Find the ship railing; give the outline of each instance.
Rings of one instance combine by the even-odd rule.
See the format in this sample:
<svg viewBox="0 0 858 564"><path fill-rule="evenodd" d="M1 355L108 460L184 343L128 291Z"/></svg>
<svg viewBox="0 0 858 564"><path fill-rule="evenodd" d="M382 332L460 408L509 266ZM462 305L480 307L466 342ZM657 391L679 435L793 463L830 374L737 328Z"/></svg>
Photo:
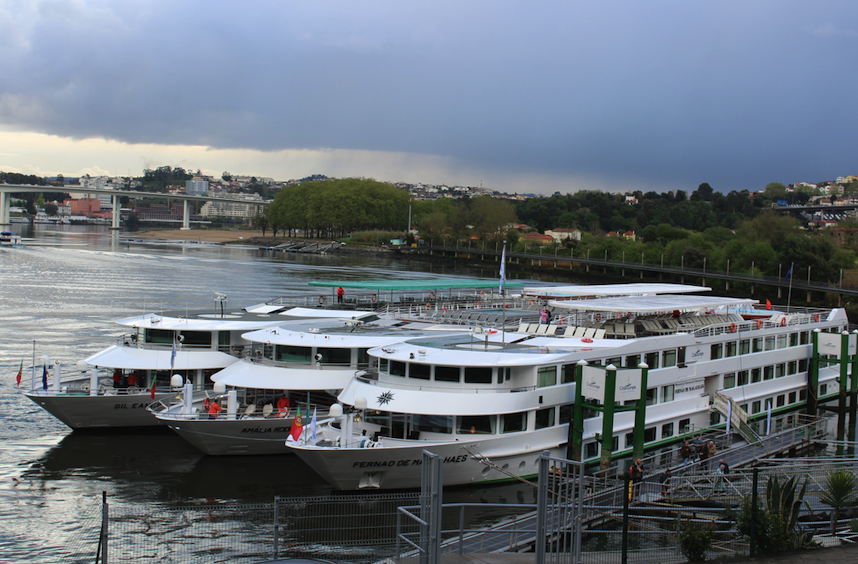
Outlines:
<svg viewBox="0 0 858 564"><path fill-rule="evenodd" d="M247 354L246 358L254 364L265 366L269 366L282 368L299 369L330 370L362 370L368 368L365 363L356 364L345 362L341 363L320 361L278 361L262 356L258 356L254 354Z"/></svg>
<svg viewBox="0 0 858 564"><path fill-rule="evenodd" d="M172 342L166 343L157 343L141 341L137 335L131 334L129 335L123 335L117 338L116 343L117 345L149 350L172 350L173 345ZM188 350L216 350L211 343L203 344L176 343L177 351Z"/></svg>
<svg viewBox="0 0 858 564"><path fill-rule="evenodd" d="M467 386L459 385L453 382L440 385L435 381L435 385L425 384L416 384L406 381L396 383L396 388L404 388L423 391L448 392L487 393L503 393L532 391L538 388L534 386L500 387L494 384L490 384ZM379 382L377 378L377 372L361 372L354 377L361 382L377 386L386 387L390 387L390 381Z"/></svg>

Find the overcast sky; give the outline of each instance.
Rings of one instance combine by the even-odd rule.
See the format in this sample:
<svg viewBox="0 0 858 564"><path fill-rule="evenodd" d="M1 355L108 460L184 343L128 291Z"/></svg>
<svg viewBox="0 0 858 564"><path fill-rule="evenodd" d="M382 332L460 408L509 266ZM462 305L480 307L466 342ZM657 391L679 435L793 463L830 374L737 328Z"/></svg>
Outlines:
<svg viewBox="0 0 858 564"><path fill-rule="evenodd" d="M857 173L858 69L858 1L603 1L521 2L461 0L447 2L297 1L0 0L0 170L42 175L141 174L144 168L170 165L220 176L223 171L285 180L313 174L372 177L379 180L488 186L505 192L566 193L578 190L693 190L704 181L719 191L763 189L768 182L818 181Z"/></svg>

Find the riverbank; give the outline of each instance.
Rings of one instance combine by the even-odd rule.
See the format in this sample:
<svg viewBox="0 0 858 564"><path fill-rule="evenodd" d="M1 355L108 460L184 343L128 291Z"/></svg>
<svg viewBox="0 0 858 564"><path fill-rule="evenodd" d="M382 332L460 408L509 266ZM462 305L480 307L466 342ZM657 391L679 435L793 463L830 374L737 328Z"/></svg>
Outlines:
<svg viewBox="0 0 858 564"><path fill-rule="evenodd" d="M186 230L176 229L166 229L164 230L155 230L136 232L128 236L130 237L142 239L175 240L217 243L246 242L255 237L262 237L262 232L258 230L239 230L197 229Z"/></svg>

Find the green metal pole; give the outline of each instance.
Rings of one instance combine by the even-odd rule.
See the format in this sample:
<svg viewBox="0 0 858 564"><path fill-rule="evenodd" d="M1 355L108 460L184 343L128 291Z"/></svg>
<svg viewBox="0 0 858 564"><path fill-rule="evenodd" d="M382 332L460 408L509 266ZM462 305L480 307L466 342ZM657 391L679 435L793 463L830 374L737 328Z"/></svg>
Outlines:
<svg viewBox="0 0 858 564"><path fill-rule="evenodd" d="M858 372L858 354L856 354L851 357L852 362L851 381L850 392L854 397L858 392ZM852 332L854 336L858 331L858 330ZM855 401L853 398L852 402L854 406Z"/></svg>
<svg viewBox="0 0 858 564"><path fill-rule="evenodd" d="M749 554L752 559L755 555L756 547L756 526L758 518L758 472L759 470L756 466L753 470L752 479L752 491L751 508L752 516L750 525L749 544Z"/></svg>
<svg viewBox="0 0 858 564"><path fill-rule="evenodd" d="M610 466L612 456L613 432L614 413L615 409L616 368L612 365L608 365L606 372L605 379L604 403L602 436L602 444L600 462L600 470L607 470Z"/></svg>
<svg viewBox="0 0 858 564"><path fill-rule="evenodd" d="M808 415L817 416L817 401L819 374L819 358L818 345L819 329L815 329L812 333L812 354L810 366L808 373L807 384L807 390L806 411Z"/></svg>
<svg viewBox="0 0 858 564"><path fill-rule="evenodd" d="M567 458L570 460L583 461L582 454L583 432L583 394L582 390L583 382L583 367L588 363L582 359L576 366L576 387L574 404L573 409L573 419L569 427L569 432L567 448Z"/></svg>
<svg viewBox="0 0 858 564"><path fill-rule="evenodd" d="M845 413L847 395L848 381L847 383L849 365L848 361L849 355L849 333L845 331L841 335L841 350L839 358L840 377L839 378L839 406L843 413Z"/></svg>
<svg viewBox="0 0 858 564"><path fill-rule="evenodd" d="M648 366L645 362L638 365L641 370L641 395L637 401L635 409L635 422L633 436L633 458L636 459L643 457L644 447L646 405L647 396Z"/></svg>
<svg viewBox="0 0 858 564"><path fill-rule="evenodd" d="M629 509L630 501L629 497L630 479L627 472L624 477L623 500L622 536L621 539L621 564L626 564L628 561L628 543L629 521Z"/></svg>

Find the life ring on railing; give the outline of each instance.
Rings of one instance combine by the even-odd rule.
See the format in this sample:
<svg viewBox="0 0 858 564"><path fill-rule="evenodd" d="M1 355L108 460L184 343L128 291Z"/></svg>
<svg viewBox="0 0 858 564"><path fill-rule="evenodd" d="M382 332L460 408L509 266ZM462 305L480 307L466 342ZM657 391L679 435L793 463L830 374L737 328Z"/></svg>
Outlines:
<svg viewBox="0 0 858 564"><path fill-rule="evenodd" d="M819 314L817 313L815 314L814 315L814 322L819 322Z"/></svg>
<svg viewBox="0 0 858 564"><path fill-rule="evenodd" d="M598 322L602 321L601 320L601 314L597 313L596 315L595 313L595 320Z"/></svg>
<svg viewBox="0 0 858 564"><path fill-rule="evenodd" d="M483 297L486 295L485 291L483 290L480 291L480 296Z"/></svg>
<svg viewBox="0 0 858 564"><path fill-rule="evenodd" d="M736 325L735 323L731 323L729 329L731 333L735 333L737 329Z"/></svg>
<svg viewBox="0 0 858 564"><path fill-rule="evenodd" d="M278 418L287 418L289 415L290 411L289 407L284 407L280 409L279 408L277 415Z"/></svg>
<svg viewBox="0 0 858 564"><path fill-rule="evenodd" d="M617 312L616 315L616 319L622 319L623 316L622 315L620 312Z"/></svg>
<svg viewBox="0 0 858 564"><path fill-rule="evenodd" d="M781 327L786 326L787 322L785 317L784 316L781 320L780 325L783 326Z"/></svg>
<svg viewBox="0 0 858 564"><path fill-rule="evenodd" d="M377 301L377 296L376 294L372 294L370 298L372 303L376 303Z"/></svg>
<svg viewBox="0 0 858 564"><path fill-rule="evenodd" d="M320 295L318 301L319 304L322 305L325 303L326 299L327 298L323 295Z"/></svg>
<svg viewBox="0 0 858 564"><path fill-rule="evenodd" d="M566 318L562 316L559 316L557 319L557 324L562 326L565 325L566 325Z"/></svg>
<svg viewBox="0 0 858 564"><path fill-rule="evenodd" d="M431 308L431 304L430 303L426 303L425 307L425 311L429 312Z"/></svg>
<svg viewBox="0 0 858 564"><path fill-rule="evenodd" d="M429 298L430 300L434 300L436 296L435 292L430 292L429 294Z"/></svg>
<svg viewBox="0 0 858 564"><path fill-rule="evenodd" d="M535 305L535 303L536 303L534 299L530 299L529 304L530 305Z"/></svg>
<svg viewBox="0 0 858 564"><path fill-rule="evenodd" d="M442 308L442 316L443 318L446 314L447 308L448 307L444 306Z"/></svg>
<svg viewBox="0 0 858 564"><path fill-rule="evenodd" d="M756 322L756 325L757 329L761 329L762 325L762 321L758 319Z"/></svg>
<svg viewBox="0 0 858 564"><path fill-rule="evenodd" d="M479 301L477 301L475 307L477 309L481 309L481 302Z"/></svg>
<svg viewBox="0 0 858 564"><path fill-rule="evenodd" d="M207 397L206 397L204 401L204 412L208 413L209 410L211 405L211 399Z"/></svg>
<svg viewBox="0 0 858 564"><path fill-rule="evenodd" d="M626 315L627 319L631 319L632 317L632 313L630 312L629 311Z"/></svg>

